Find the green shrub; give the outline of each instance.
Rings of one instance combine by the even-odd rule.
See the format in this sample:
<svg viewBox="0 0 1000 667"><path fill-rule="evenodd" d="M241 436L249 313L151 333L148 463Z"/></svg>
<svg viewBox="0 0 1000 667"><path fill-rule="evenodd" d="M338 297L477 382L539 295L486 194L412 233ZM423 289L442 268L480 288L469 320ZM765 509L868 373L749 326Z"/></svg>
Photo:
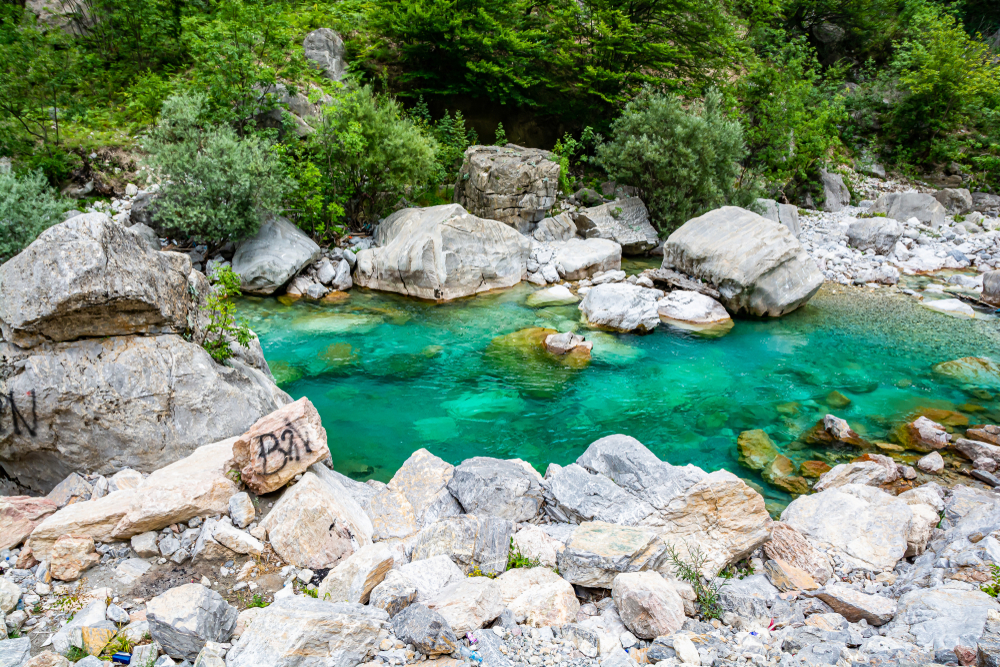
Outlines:
<svg viewBox="0 0 1000 667"><path fill-rule="evenodd" d="M740 122L726 118L723 112L721 95L716 91L710 91L703 104L693 104L687 111L679 98L662 94L647 88L627 105L621 116L612 123L610 140L597 147L597 158L612 179L619 183L636 187L648 208L653 222L664 235L699 214L726 204L750 206L757 197L753 184L739 183L741 172L738 162L747 155Z"/></svg>
<svg viewBox="0 0 1000 667"><path fill-rule="evenodd" d="M463 162L465 150L470 146L478 143L478 136L474 129L467 127L462 111L456 111L453 117L446 109L443 116L436 121L432 120L430 112L422 96L407 114L423 133L431 137L437 142L436 159L441 172L436 178L437 182L453 182Z"/></svg>
<svg viewBox="0 0 1000 667"><path fill-rule="evenodd" d="M723 611L719 598L720 591L726 584L725 578L719 583L715 580L704 580L701 575L701 571L707 559L698 546L690 551L687 559L681 556L673 545L669 545L666 551L667 557L678 578L690 584L694 590L702 619L721 619Z"/></svg>
<svg viewBox="0 0 1000 667"><path fill-rule="evenodd" d="M243 239L256 233L263 217L275 214L280 210L282 199L290 186L280 160L266 139L253 135L241 137L228 125L215 125L205 119L205 99L198 95L176 95L164 101L161 119L147 142L150 163L159 171L164 180L163 192L157 201L157 221L168 230L209 242Z"/></svg>
<svg viewBox="0 0 1000 667"><path fill-rule="evenodd" d="M68 208L65 202L58 198L49 185L42 171L38 170L19 176L13 173L0 173L0 263L4 262L20 252L43 231L54 224L61 221L61 214Z"/></svg>
<svg viewBox="0 0 1000 667"><path fill-rule="evenodd" d="M405 193L407 187L418 188L433 182L438 172L436 162L437 142L424 134L414 122L403 115L397 102L390 97L376 98L369 86L337 96L333 105L325 110L319 131L312 136L316 164L324 172L328 187L335 196L343 198L345 211L349 221L359 228L369 226Z"/></svg>
<svg viewBox="0 0 1000 667"><path fill-rule="evenodd" d="M201 346L220 364L234 355L229 342L233 341L247 349L254 336L245 322L237 319L235 306L230 299L241 294L241 285L239 276L228 266L220 266L213 271L210 277L213 284L212 292L207 296L203 309L209 313L209 322L205 329L205 336Z"/></svg>

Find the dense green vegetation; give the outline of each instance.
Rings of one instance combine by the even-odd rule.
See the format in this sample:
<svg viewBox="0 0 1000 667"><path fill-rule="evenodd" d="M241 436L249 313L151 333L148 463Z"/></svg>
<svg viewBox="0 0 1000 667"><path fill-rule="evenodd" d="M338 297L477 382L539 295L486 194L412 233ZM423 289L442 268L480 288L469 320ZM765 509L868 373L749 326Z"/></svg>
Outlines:
<svg viewBox="0 0 1000 667"><path fill-rule="evenodd" d="M877 163L907 175L938 181L959 174L970 189L1000 190L1000 4L983 0L355 0L77 0L68 14L37 17L18 0L0 0L0 155L12 158L22 197L45 197L37 191L39 169L52 188L93 180L96 195L109 195L127 180L170 179L161 201L173 231L215 243L252 234L262 215L283 212L321 242L369 226L401 199L422 205L444 202L466 146L485 139L521 141L524 117L546 130L565 168L561 185L570 190L613 178L640 188L663 231L712 206L743 202L760 192L795 203L814 188L819 168ZM328 80L305 59L301 45L306 32L331 27L344 37L349 74L342 83ZM0 229L0 256L16 251L52 220L39 213ZM306 132L280 106L277 84L320 108ZM55 198L42 207L6 202L7 210L44 210Z"/></svg>

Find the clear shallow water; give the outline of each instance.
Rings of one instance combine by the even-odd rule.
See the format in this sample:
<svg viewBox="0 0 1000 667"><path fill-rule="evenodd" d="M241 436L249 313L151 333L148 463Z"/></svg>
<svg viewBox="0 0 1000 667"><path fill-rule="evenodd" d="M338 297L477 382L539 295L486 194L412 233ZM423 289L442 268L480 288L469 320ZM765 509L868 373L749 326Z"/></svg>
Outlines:
<svg viewBox="0 0 1000 667"><path fill-rule="evenodd" d="M903 297L853 288L826 287L805 307L779 320L738 320L732 332L720 339L701 339L662 326L647 336L596 333L581 326L576 306L533 309L523 303L535 287L525 286L446 304L432 304L355 288L347 301L331 305L306 302L285 306L272 299L243 299L239 310L258 334L278 383L294 397L308 396L322 416L336 469L355 478L387 481L413 450L423 447L454 463L475 455L526 459L543 473L547 463L569 464L596 438L621 432L639 439L661 458L677 465L692 463L708 470L725 468L765 487L759 476L737 464L736 436L745 429L763 428L795 462L824 456L833 464L837 453L811 451L796 439L828 411L844 417L867 439L887 441L894 427L921 407L958 410L974 423L1000 421L1000 403L988 394L965 390L931 373L933 364L964 356L993 356L1000 350L997 320L960 320L926 310ZM576 370L492 341L497 338L534 325L582 332L596 344L591 365ZM834 389L851 399L848 408L831 409L824 399ZM789 500L781 491L766 489L766 496L779 503Z"/></svg>

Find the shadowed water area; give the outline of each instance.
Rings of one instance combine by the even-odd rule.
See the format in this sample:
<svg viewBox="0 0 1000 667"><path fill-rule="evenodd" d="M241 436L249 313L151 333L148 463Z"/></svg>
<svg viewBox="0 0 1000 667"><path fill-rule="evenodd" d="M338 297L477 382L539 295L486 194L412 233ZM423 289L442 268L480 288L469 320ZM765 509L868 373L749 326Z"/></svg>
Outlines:
<svg viewBox="0 0 1000 667"><path fill-rule="evenodd" d="M411 453L422 446L454 464L475 455L525 459L543 473L547 463L570 464L597 438L614 433L631 434L672 465L692 463L707 470L725 468L760 486L773 503L784 504L791 498L737 463L736 438L742 430L763 429L794 462L820 458L832 464L858 453L809 448L797 439L828 411L845 418L866 440L890 441L893 428L918 411L933 408L957 411L972 423L1000 422L1000 392L960 386L931 372L933 364L965 356L992 356L1000 347L997 319L960 320L926 310L909 298L882 291L826 285L806 307L776 320L740 320L726 337L706 340L662 326L648 336L595 332L580 323L576 306L529 308L524 299L537 288L523 284L513 289L441 305L356 289L340 304L301 302L286 306L273 299L243 299L238 306L258 335L278 383L295 398L307 395L322 415L336 469L355 478L387 481ZM557 361L532 347L529 335L508 336L529 326L578 331L595 343L590 365ZM835 390L851 401L845 408L841 397L828 397Z"/></svg>

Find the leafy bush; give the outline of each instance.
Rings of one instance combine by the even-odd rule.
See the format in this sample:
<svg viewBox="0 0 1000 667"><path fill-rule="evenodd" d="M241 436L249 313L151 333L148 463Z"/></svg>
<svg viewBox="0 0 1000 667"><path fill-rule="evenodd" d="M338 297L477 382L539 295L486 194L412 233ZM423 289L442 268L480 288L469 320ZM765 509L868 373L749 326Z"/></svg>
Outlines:
<svg viewBox="0 0 1000 667"><path fill-rule="evenodd" d="M423 133L435 139L437 143L436 159L441 172L436 178L437 183L453 181L463 161L465 150L470 146L478 143L477 133L471 128L467 126L461 111L456 111L453 117L446 109L443 116L436 121L432 120L430 112L422 96L407 114Z"/></svg>
<svg viewBox="0 0 1000 667"><path fill-rule="evenodd" d="M647 206L653 222L664 235L697 215L726 204L750 206L757 196L752 183L741 183L739 163L747 154L740 122L724 117L721 94L713 90L706 96L704 104L693 104L687 111L679 98L646 89L626 106L621 116L612 123L610 140L597 148L597 157L611 178L619 183L636 187Z"/></svg>
<svg viewBox="0 0 1000 667"><path fill-rule="evenodd" d="M506 570L521 568L531 568L540 566L540 561L537 559L532 559L523 555L518 545L515 544L513 537L511 537Z"/></svg>
<svg viewBox="0 0 1000 667"><path fill-rule="evenodd" d="M669 561L679 579L690 584L694 590L701 615L705 619L721 619L723 611L719 599L720 590L728 582L716 583L716 580L704 581L701 575L701 570L707 558L698 547L690 550L688 559L684 559L677 551L674 545L668 545L666 552Z"/></svg>
<svg viewBox="0 0 1000 667"><path fill-rule="evenodd" d="M61 214L67 209L67 205L54 194L41 170L18 176L13 173L0 173L0 264L19 253L43 231L54 224L61 221Z"/></svg>
<svg viewBox="0 0 1000 667"><path fill-rule="evenodd" d="M266 139L253 135L239 137L229 125L215 125L205 119L205 98L199 95L179 95L166 99L160 120L147 143L150 162L164 178L163 193L157 201L157 219L166 229L209 242L234 241L253 235L259 228L262 217L276 214L290 185L280 160Z"/></svg>
<svg viewBox="0 0 1000 667"><path fill-rule="evenodd" d="M230 346L231 340L247 349L254 336L244 321L235 319L235 306L229 299L240 295L240 277L227 266L220 266L215 269L210 277L213 284L212 292L207 296L204 309L209 315L209 322L205 329L205 336L201 346L220 364L234 355Z"/></svg>
<svg viewBox="0 0 1000 667"><path fill-rule="evenodd" d="M403 116L397 102L390 97L377 98L368 86L337 96L333 105L325 110L321 127L312 137L314 161L323 173L332 199L342 197L348 220L358 227L366 227L376 222L379 216L401 197L408 187L417 188L433 181L438 172L436 166L437 142L424 134L412 120Z"/></svg>

